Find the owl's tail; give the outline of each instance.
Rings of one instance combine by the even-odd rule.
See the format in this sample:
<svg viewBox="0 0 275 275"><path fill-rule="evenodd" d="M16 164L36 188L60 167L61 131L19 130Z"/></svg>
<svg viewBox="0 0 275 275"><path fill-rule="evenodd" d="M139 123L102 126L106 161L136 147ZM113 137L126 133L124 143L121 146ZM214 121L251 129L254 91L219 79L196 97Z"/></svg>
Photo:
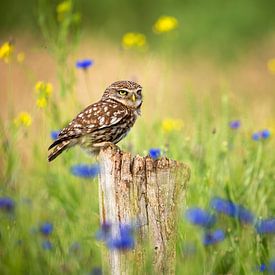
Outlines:
<svg viewBox="0 0 275 275"><path fill-rule="evenodd" d="M49 154L48 159L49 162L53 160L59 155L66 149L70 147L71 140L57 142L58 140L54 142L49 148L49 149L54 148L52 152Z"/></svg>

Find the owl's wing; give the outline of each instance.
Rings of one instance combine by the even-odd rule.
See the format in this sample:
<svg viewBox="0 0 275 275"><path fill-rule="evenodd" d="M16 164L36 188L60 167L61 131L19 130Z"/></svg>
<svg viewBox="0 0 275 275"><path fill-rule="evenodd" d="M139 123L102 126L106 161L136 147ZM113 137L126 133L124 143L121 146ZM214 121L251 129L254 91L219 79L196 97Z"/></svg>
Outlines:
<svg viewBox="0 0 275 275"><path fill-rule="evenodd" d="M71 121L68 126L63 129L59 134L58 139L48 148L50 149L62 142L71 139L77 138L83 135L91 133L97 130L109 127L118 123L126 116L128 115L127 109L118 103L113 103L100 101L89 106L76 116L76 118Z"/></svg>

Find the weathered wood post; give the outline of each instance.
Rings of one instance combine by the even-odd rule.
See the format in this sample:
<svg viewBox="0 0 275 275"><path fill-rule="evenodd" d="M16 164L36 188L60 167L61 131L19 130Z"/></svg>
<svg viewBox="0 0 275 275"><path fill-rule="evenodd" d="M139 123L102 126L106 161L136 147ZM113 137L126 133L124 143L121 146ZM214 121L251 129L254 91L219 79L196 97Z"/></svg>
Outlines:
<svg viewBox="0 0 275 275"><path fill-rule="evenodd" d="M107 260L104 270L107 274L144 274L145 268L145 261L151 256L154 272L162 274L175 274L175 267L176 245L175 244L179 205L184 205L184 200L186 185L190 176L190 169L185 165L176 161L165 158L154 160L148 156L144 157L136 156L132 158L130 153L116 151L110 147L100 150L99 159L101 169L99 181L99 206L101 223L110 223L114 225L121 223L125 223L129 224L135 221L141 226L137 227L137 237L135 249L128 251L106 250L104 255ZM117 234L118 227L112 227L113 234Z"/></svg>

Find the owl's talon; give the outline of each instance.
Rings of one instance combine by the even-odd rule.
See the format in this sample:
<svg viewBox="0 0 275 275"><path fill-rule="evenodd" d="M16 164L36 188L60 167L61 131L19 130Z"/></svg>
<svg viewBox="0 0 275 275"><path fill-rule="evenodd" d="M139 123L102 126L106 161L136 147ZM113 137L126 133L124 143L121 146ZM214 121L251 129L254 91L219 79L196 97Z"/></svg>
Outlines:
<svg viewBox="0 0 275 275"><path fill-rule="evenodd" d="M93 147L97 148L108 149L106 148L111 147L112 150L116 151L120 151L120 148L118 146L111 142L103 142L101 143L93 144Z"/></svg>
<svg viewBox="0 0 275 275"><path fill-rule="evenodd" d="M120 151L120 148L118 146L111 142L107 142L105 146L104 147L104 148L111 147L112 150L116 151Z"/></svg>

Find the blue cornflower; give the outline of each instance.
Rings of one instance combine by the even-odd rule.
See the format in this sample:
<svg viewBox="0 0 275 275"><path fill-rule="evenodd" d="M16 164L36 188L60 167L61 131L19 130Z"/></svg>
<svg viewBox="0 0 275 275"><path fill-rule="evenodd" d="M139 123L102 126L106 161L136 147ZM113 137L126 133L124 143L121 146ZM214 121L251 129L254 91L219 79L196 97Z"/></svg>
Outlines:
<svg viewBox="0 0 275 275"><path fill-rule="evenodd" d="M203 244L206 245L210 245L223 241L225 238L225 234L223 230L219 229L215 231L211 233L212 232L205 232L203 238Z"/></svg>
<svg viewBox="0 0 275 275"><path fill-rule="evenodd" d="M270 137L271 133L268 129L265 129L261 131L261 135L262 139L266 139Z"/></svg>
<svg viewBox="0 0 275 275"><path fill-rule="evenodd" d="M234 129L238 129L241 125L241 124L240 120L233 120L235 121L231 121L229 124L230 128Z"/></svg>
<svg viewBox="0 0 275 275"><path fill-rule="evenodd" d="M42 248L45 250L51 250L53 247L52 243L48 240L46 240L42 242Z"/></svg>
<svg viewBox="0 0 275 275"><path fill-rule="evenodd" d="M161 154L161 150L158 148L151 148L149 151L149 156L154 159L158 159L159 158Z"/></svg>
<svg viewBox="0 0 275 275"><path fill-rule="evenodd" d="M101 225L100 229L96 232L96 239L100 241L105 241L110 237L111 233L111 224L107 222L106 222L102 224Z"/></svg>
<svg viewBox="0 0 275 275"><path fill-rule="evenodd" d="M259 266L257 267L257 271L262 272L268 271L266 272L270 273L269 272L273 274L275 271L275 261L274 259L268 262L270 263L267 264L263 263Z"/></svg>
<svg viewBox="0 0 275 275"><path fill-rule="evenodd" d="M252 134L252 139L255 141L259 141L261 137L261 133L260 132L256 132Z"/></svg>
<svg viewBox="0 0 275 275"><path fill-rule="evenodd" d="M78 164L71 167L71 173L75 176L86 178L93 178L97 176L99 172L100 169L98 164L87 165L85 164Z"/></svg>
<svg viewBox="0 0 275 275"><path fill-rule="evenodd" d="M268 129L264 129L264 130L257 132L253 133L252 135L252 139L256 141L259 141L261 139L268 139L270 137L271 133Z"/></svg>
<svg viewBox="0 0 275 275"><path fill-rule="evenodd" d="M76 63L76 67L82 69L86 70L87 69L94 64L94 61L90 59L85 59L81 60L78 60Z"/></svg>
<svg viewBox="0 0 275 275"><path fill-rule="evenodd" d="M53 230L53 224L46 222L42 224L39 229L40 233L42 233L42 234L47 236L51 234Z"/></svg>
<svg viewBox="0 0 275 275"><path fill-rule="evenodd" d="M236 215L236 207L234 203L230 201L222 199L223 198L214 197L211 201L211 207L217 211L233 217Z"/></svg>
<svg viewBox="0 0 275 275"><path fill-rule="evenodd" d="M237 218L241 221L245 223L250 224L254 223L255 218L253 214L247 209L240 205L234 203L228 200L223 199L218 197L216 197L211 200L211 207L217 211L217 212L225 214L232 217Z"/></svg>
<svg viewBox="0 0 275 275"><path fill-rule="evenodd" d="M60 130L54 130L56 131L51 131L51 134L50 135L53 140L56 140L57 139L60 132Z"/></svg>
<svg viewBox="0 0 275 275"><path fill-rule="evenodd" d="M112 250L126 250L133 249L135 245L135 242L133 234L133 229L130 225L124 224L120 224L119 227L118 237L113 237L108 240L107 243L108 248Z"/></svg>
<svg viewBox="0 0 275 275"><path fill-rule="evenodd" d="M266 264L263 263L261 264L260 265L256 267L256 270L260 272L263 272L267 270L267 268Z"/></svg>
<svg viewBox="0 0 275 275"><path fill-rule="evenodd" d="M270 233L275 233L275 218L269 218L271 219L259 220L255 225L257 233L261 234Z"/></svg>
<svg viewBox="0 0 275 275"><path fill-rule="evenodd" d="M255 216L247 209L240 205L237 205L237 213L236 215L239 220L247 224L253 224L255 220Z"/></svg>
<svg viewBox="0 0 275 275"><path fill-rule="evenodd" d="M15 204L13 200L14 199L12 199L9 197L0 197L0 209L6 211L6 212L10 212L13 211Z"/></svg>
<svg viewBox="0 0 275 275"><path fill-rule="evenodd" d="M210 227L214 224L216 220L215 216L199 208L191 208L186 211L185 216L188 221L196 225L198 225L204 227Z"/></svg>

